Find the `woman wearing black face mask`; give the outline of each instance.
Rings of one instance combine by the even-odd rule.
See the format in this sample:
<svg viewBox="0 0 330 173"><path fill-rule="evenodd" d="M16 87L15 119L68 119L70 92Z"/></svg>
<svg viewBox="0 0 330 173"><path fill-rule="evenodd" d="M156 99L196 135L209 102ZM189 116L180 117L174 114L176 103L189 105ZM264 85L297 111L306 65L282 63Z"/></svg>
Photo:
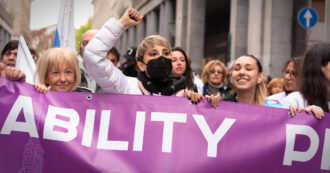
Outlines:
<svg viewBox="0 0 330 173"><path fill-rule="evenodd" d="M186 88L186 82L184 77L171 77L170 74L172 69L171 54L171 47L166 39L158 35L149 36L142 41L137 49L137 64L140 70L138 75L138 79L126 76L118 69L113 66L112 63L105 58L106 51L114 46L115 42L120 36L120 35L127 27L137 25L142 21L142 17L137 10L132 9L128 9L120 20L109 19L90 42L87 46L84 52L84 63L88 72L102 88L105 92L112 93L133 94L156 95L169 95L184 96L184 88Z"/></svg>
<svg viewBox="0 0 330 173"><path fill-rule="evenodd" d="M141 42L137 50L137 55L136 53L137 60L137 64L141 71L139 72L138 76L139 82L139 86L142 91L145 95L153 94L162 95L182 95L183 91L186 87L186 80L184 76L169 76L172 70L171 49L169 44L166 39L158 35L154 35L146 38Z"/></svg>

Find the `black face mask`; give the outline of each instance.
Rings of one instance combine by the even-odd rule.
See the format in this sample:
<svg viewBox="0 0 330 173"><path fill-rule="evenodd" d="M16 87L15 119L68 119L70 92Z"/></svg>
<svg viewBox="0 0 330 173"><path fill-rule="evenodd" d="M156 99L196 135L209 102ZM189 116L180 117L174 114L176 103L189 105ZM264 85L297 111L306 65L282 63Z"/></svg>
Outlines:
<svg viewBox="0 0 330 173"><path fill-rule="evenodd" d="M169 77L172 70L172 63L171 59L161 56L159 57L151 60L147 63L147 67L146 71L149 76L150 76L150 80L154 82L165 82L168 78Z"/></svg>

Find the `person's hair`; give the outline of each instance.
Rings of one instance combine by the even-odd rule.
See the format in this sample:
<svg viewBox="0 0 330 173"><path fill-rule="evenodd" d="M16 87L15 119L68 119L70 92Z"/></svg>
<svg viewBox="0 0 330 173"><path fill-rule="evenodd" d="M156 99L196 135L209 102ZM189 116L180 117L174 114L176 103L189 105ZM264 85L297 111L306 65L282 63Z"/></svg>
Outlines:
<svg viewBox="0 0 330 173"><path fill-rule="evenodd" d="M4 55L5 55L7 51L12 51L10 50L18 49L18 47L19 41L17 40L12 40L8 42L3 49L1 53L1 61Z"/></svg>
<svg viewBox="0 0 330 173"><path fill-rule="evenodd" d="M205 83L209 82L209 77L211 68L212 69L216 67L214 66L220 66L222 68L223 72L223 76L222 81L221 81L224 86L227 86L228 82L227 77L227 72L226 68L227 69L223 62L222 62L219 60L212 60L210 61L204 66L201 78L203 79L201 80Z"/></svg>
<svg viewBox="0 0 330 173"><path fill-rule="evenodd" d="M186 79L187 83L187 87L188 89L192 89L193 91L194 87L193 75L190 62L187 55L186 54L182 48L178 47L174 47L173 49L172 47L172 52L177 51L181 52L183 55L185 59L186 67L184 72L183 75Z"/></svg>
<svg viewBox="0 0 330 173"><path fill-rule="evenodd" d="M120 56L120 54L118 50L114 47L113 47L107 52L107 56L111 53L115 55L118 62L119 62Z"/></svg>
<svg viewBox="0 0 330 173"><path fill-rule="evenodd" d="M265 105L263 101L267 99L267 91L266 86L263 80L258 84L257 85L255 91L253 104L263 106ZM246 54L248 55L243 55L239 57L245 56L249 57L255 60L258 68L258 72L261 73L263 72L263 69L261 63L259 59L252 55Z"/></svg>
<svg viewBox="0 0 330 173"><path fill-rule="evenodd" d="M75 78L73 86L72 91L76 89L80 83L81 79L81 72L79 67L78 60L77 56L69 49L63 48L50 48L44 53L42 57L38 60L36 69L35 76L37 75L40 83L41 84L48 86L49 85L45 82L47 81L48 74L52 67L56 67L60 66L61 62L65 62L74 69Z"/></svg>
<svg viewBox="0 0 330 173"><path fill-rule="evenodd" d="M273 79L269 82L267 88L268 92L268 96L269 95L275 94L273 93L271 93L272 88L277 85L279 85L283 87L284 90L284 79L282 78L275 78Z"/></svg>
<svg viewBox="0 0 330 173"><path fill-rule="evenodd" d="M31 54L35 54L36 56L36 52L35 49L31 48L29 48L29 50Z"/></svg>
<svg viewBox="0 0 330 173"><path fill-rule="evenodd" d="M330 43L320 43L313 45L311 49L310 49L305 53L301 79L300 91L303 96L307 101L307 105L315 105L321 107L325 112L329 112L327 100L327 96L329 95L329 91L327 91L327 81L324 74L321 69L321 67L326 67L330 60Z"/></svg>
<svg viewBox="0 0 330 173"><path fill-rule="evenodd" d="M152 35L143 39L141 43L139 45L137 49L136 56L137 63L139 61L143 61L143 59L146 49L150 47L154 47L156 45L160 45L166 47L170 52L168 53L171 53L171 47L168 41L163 37L159 35Z"/></svg>

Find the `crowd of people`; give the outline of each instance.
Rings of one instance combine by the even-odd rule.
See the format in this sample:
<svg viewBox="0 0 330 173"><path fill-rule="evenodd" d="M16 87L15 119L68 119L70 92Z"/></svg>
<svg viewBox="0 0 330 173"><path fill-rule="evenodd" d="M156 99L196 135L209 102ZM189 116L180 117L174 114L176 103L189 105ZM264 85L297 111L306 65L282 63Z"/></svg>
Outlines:
<svg viewBox="0 0 330 173"><path fill-rule="evenodd" d="M188 98L192 103L197 104L202 98L206 98L215 109L220 104L222 100L264 106L272 106L267 104L269 100L277 101L281 107L288 108L291 116L295 116L298 112L305 111L319 119L323 117L325 112L329 112L330 106L330 43L319 43L314 45L301 57L290 58L284 65L281 78L275 78L268 82L266 87L264 74L262 64L258 58L252 55L243 55L238 57L229 68L219 60L211 60L203 68L201 79L195 75L190 65L191 60L184 50L179 47L172 48L168 41L160 35L152 35L144 38L137 47L129 47L124 57L127 61L121 65L119 64L120 54L114 45L126 28L137 25L144 19L136 9L128 9L119 20L112 18L105 23L100 30L90 30L83 34L80 46L80 56L75 55L71 50L64 48L50 48L38 60L35 75L39 78L39 83L34 85L36 90L44 94L49 91L74 92L97 92L145 95L180 96ZM15 68L18 45L18 41L13 40L8 43L1 52L1 62L0 67L1 75L10 80L18 80L25 81L25 73Z"/></svg>

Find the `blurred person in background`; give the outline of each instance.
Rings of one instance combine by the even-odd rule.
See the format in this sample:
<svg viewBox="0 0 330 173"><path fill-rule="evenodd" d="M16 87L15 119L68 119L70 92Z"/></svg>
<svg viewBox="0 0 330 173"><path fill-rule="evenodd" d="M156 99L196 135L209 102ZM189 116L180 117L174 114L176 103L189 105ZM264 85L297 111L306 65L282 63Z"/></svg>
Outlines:
<svg viewBox="0 0 330 173"><path fill-rule="evenodd" d="M303 59L302 57L295 57L290 59L285 63L285 64L282 71L284 82L284 91L277 94L272 95L267 98L269 100L276 100L283 104L282 101L292 92L294 92L298 90L299 81L301 74L302 69Z"/></svg>
<svg viewBox="0 0 330 173"><path fill-rule="evenodd" d="M289 108L291 116L295 116L298 111L305 111L310 114L312 113L317 119L322 119L324 115L324 112L329 112L330 108L330 47L330 43L319 43L314 45L305 53L302 71L301 79L301 83L299 91L291 93L287 97L283 102L284 106Z"/></svg>
<svg viewBox="0 0 330 173"><path fill-rule="evenodd" d="M204 85L203 90L203 94L204 96L209 95L209 96L213 95L215 96L219 94L222 97L229 95L229 91L232 90L226 85L228 84L226 67L221 61L217 60L211 60L204 66L202 75L202 79L205 84Z"/></svg>
<svg viewBox="0 0 330 173"><path fill-rule="evenodd" d="M35 63L37 63L38 58L37 54L35 50L31 48L29 48L31 55Z"/></svg>
<svg viewBox="0 0 330 173"><path fill-rule="evenodd" d="M78 57L79 62L79 66L81 70L81 82L79 85L79 86L86 87L92 90L92 92L96 92L97 90L97 86L96 82L92 79L86 71L85 68L82 57L83 57L84 51L87 45L90 41L95 35L98 31L97 29L89 29L91 30L87 30L82 36L81 42L79 44L79 52L81 57Z"/></svg>
<svg viewBox="0 0 330 173"><path fill-rule="evenodd" d="M135 47L129 47L126 54L125 53L124 57L126 60L126 62L119 68L123 71L124 75L132 77L137 77L138 75L139 69L137 65L136 56L136 52L137 48Z"/></svg>
<svg viewBox="0 0 330 173"><path fill-rule="evenodd" d="M16 61L17 57L18 47L19 41L17 40L11 40L6 44L1 53L1 62L4 64L4 68L9 67L15 67L16 65Z"/></svg>
<svg viewBox="0 0 330 173"><path fill-rule="evenodd" d="M114 47L112 48L107 52L107 56L106 57L113 63L115 67L118 67L119 65L120 54L118 50Z"/></svg>
<svg viewBox="0 0 330 173"><path fill-rule="evenodd" d="M268 95L272 95L280 93L284 91L284 79L282 78L275 78L273 79L269 82L267 87Z"/></svg>
<svg viewBox="0 0 330 173"><path fill-rule="evenodd" d="M172 68L171 75L183 76L186 78L187 84L187 89L196 92L194 93L198 93L197 86L194 84L193 73L191 69L190 64L188 60L188 58L185 52L179 47L174 47L172 50Z"/></svg>

